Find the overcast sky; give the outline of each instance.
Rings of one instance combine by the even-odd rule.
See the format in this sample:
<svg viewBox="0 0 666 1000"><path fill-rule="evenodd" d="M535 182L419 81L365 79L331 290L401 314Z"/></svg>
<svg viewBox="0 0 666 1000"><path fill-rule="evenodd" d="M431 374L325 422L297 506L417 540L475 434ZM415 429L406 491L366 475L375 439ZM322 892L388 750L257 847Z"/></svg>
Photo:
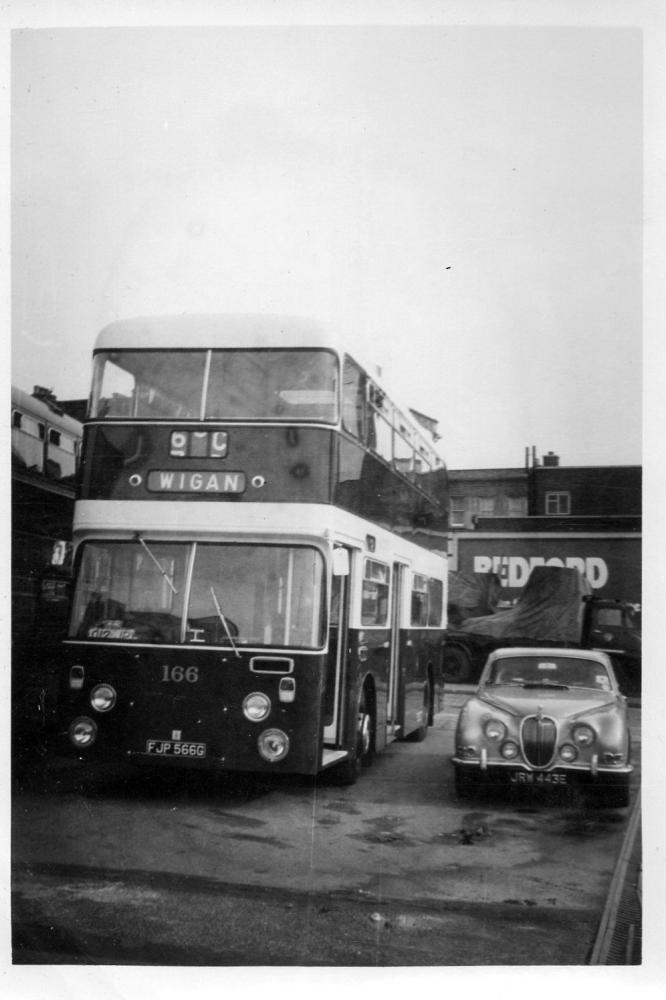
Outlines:
<svg viewBox="0 0 666 1000"><path fill-rule="evenodd" d="M401 400L439 420L441 453L450 468L522 466L526 446L559 453L563 464L629 464L641 462L642 37L638 27L213 27L199 28L57 28L12 33L13 383L24 389L47 384L61 399L87 396L93 341L100 327L117 318L149 313L243 311L299 313L341 323L382 368Z"/></svg>

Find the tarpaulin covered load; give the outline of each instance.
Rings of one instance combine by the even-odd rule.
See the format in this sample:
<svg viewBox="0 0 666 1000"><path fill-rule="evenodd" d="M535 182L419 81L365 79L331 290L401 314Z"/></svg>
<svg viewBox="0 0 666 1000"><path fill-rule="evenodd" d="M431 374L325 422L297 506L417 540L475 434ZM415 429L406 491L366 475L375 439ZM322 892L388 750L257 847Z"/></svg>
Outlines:
<svg viewBox="0 0 666 1000"><path fill-rule="evenodd" d="M450 627L457 627L464 621L472 617L484 616L492 614L497 606L502 590L499 578L495 573L480 573L452 571L448 575L448 622Z"/></svg>
<svg viewBox="0 0 666 1000"><path fill-rule="evenodd" d="M511 608L500 610L491 615L469 618L458 626L458 631L497 638L529 639L577 644L581 641L584 605L582 600L592 592L588 583L577 569L541 566L533 568L529 578L516 604Z"/></svg>

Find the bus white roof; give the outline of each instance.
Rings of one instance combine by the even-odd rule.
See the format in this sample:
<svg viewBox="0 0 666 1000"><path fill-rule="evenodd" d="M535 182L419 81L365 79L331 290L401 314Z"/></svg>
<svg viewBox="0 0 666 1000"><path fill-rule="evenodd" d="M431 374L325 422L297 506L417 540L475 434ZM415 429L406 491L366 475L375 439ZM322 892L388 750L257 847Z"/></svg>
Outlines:
<svg viewBox="0 0 666 1000"><path fill-rule="evenodd" d="M229 313L225 314L189 314L141 317L117 321L107 326L98 334L95 350L187 348L194 349L236 348L272 348L325 347L339 350L333 331L324 324L305 317L295 316Z"/></svg>

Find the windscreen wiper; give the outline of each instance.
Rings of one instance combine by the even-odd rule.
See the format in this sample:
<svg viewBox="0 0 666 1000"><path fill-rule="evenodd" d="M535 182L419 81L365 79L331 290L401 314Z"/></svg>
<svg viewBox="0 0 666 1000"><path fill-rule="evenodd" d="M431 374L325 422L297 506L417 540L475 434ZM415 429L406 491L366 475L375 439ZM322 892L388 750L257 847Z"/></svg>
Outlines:
<svg viewBox="0 0 666 1000"><path fill-rule="evenodd" d="M140 534L138 532L135 537L145 550L170 587L174 595L179 594L171 579L167 573Z"/></svg>
<svg viewBox="0 0 666 1000"><path fill-rule="evenodd" d="M215 606L218 615L222 623L237 658L240 658L240 654L235 644L226 620L216 595L214 588L211 585L210 590Z"/></svg>

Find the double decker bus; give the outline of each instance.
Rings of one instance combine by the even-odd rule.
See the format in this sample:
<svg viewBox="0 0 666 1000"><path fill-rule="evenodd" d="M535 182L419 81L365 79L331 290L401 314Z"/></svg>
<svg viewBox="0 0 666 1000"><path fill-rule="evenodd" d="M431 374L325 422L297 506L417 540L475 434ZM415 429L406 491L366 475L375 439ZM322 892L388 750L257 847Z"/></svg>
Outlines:
<svg viewBox="0 0 666 1000"><path fill-rule="evenodd" d="M84 431L80 479L74 518L74 583L71 620L64 650L59 722L64 745L81 756L238 771L314 774L333 766L340 781L352 783L374 755L394 739L424 739L440 698L446 602L446 558L422 542L428 531L446 535L446 471L426 429L407 410L398 408L361 364L324 327L306 319L223 315L135 319L116 322L99 333L94 352L92 391Z"/></svg>

